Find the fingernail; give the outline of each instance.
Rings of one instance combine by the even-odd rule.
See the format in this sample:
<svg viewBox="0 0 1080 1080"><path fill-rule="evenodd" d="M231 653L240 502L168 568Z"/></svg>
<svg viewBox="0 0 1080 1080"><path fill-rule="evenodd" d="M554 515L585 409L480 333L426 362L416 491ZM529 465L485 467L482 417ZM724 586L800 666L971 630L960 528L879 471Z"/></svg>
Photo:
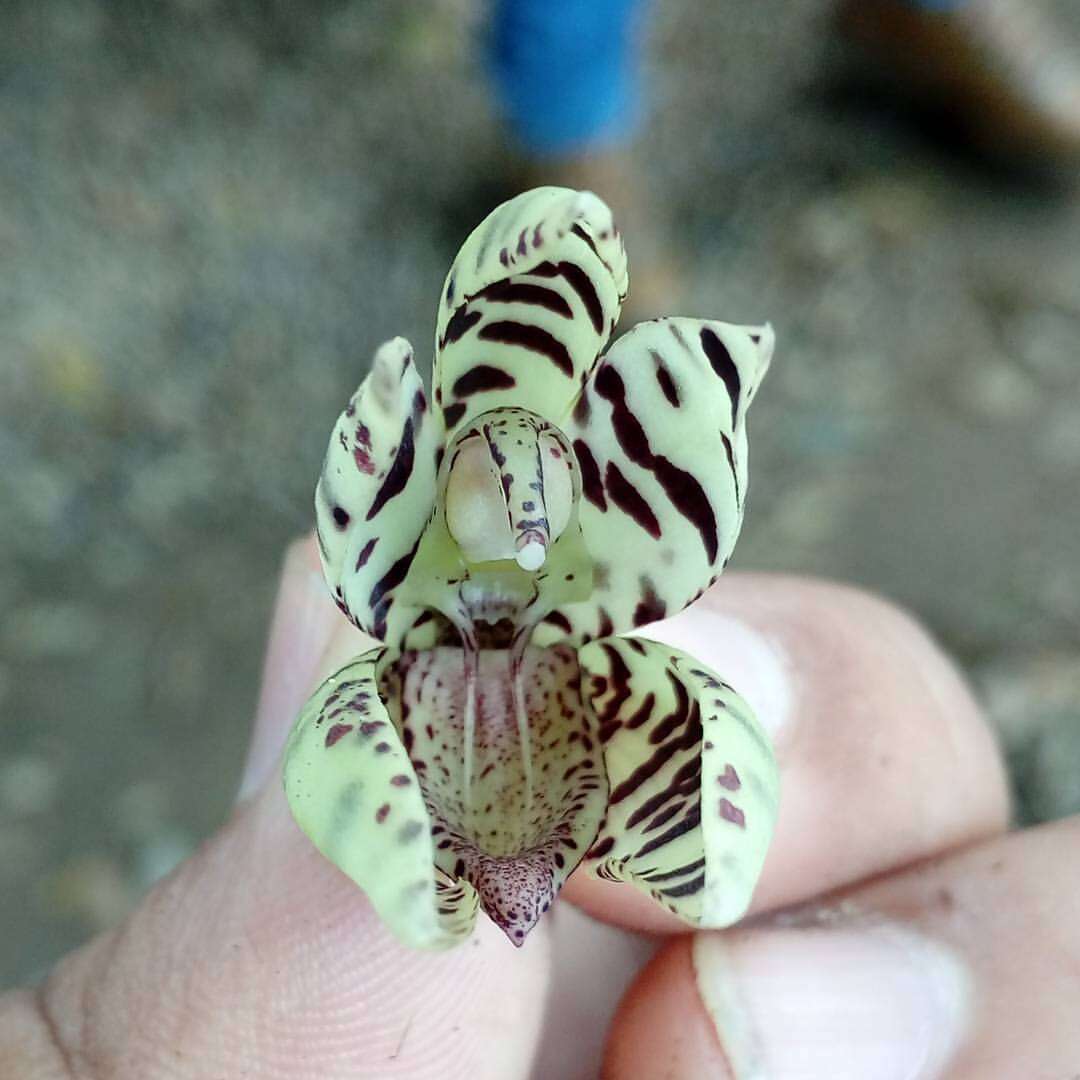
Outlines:
<svg viewBox="0 0 1080 1080"><path fill-rule="evenodd" d="M730 615L700 606L691 608L669 619L644 628L643 635L681 649L713 669L748 702L759 723L774 740L790 720L793 700L791 669L782 645L759 629Z"/></svg>
<svg viewBox="0 0 1080 1080"><path fill-rule="evenodd" d="M264 661L263 676L247 760L237 798L241 801L258 789L273 770L292 722L312 688L321 658L326 649L338 619L310 545L307 541L292 545L285 558Z"/></svg>
<svg viewBox="0 0 1080 1080"><path fill-rule="evenodd" d="M951 951L905 927L881 924L857 929L827 928L749 931L732 935L702 934L694 938L693 961L700 995L713 1021L737 1080L928 1080L940 1076L962 1039L968 1018L969 982L965 968Z"/></svg>

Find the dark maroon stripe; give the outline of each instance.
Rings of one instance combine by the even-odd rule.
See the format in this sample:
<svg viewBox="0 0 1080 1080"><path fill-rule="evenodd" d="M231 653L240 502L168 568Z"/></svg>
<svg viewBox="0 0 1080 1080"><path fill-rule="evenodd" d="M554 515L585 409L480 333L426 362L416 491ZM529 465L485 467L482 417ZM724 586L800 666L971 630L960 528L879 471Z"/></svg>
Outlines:
<svg viewBox="0 0 1080 1080"><path fill-rule="evenodd" d="M636 607L632 617L633 625L637 627L663 619L666 615L666 604L657 594L652 582L645 576L641 578L642 598Z"/></svg>
<svg viewBox="0 0 1080 1080"><path fill-rule="evenodd" d="M454 382L452 392L457 398L464 398L482 392L514 388L516 384L515 377L503 370L492 366L480 364L471 368Z"/></svg>
<svg viewBox="0 0 1080 1080"><path fill-rule="evenodd" d="M642 834L647 834L664 825L677 814L684 809L686 805L684 801L678 801L656 814L642 829Z"/></svg>
<svg viewBox="0 0 1080 1080"><path fill-rule="evenodd" d="M655 726L649 733L648 741L654 745L659 745L665 742L674 731L685 723L689 715L689 697L683 688L681 698L674 710Z"/></svg>
<svg viewBox="0 0 1080 1080"><path fill-rule="evenodd" d="M554 625L568 634L572 634L572 626L569 619L559 611L548 612L542 621Z"/></svg>
<svg viewBox="0 0 1080 1080"><path fill-rule="evenodd" d="M661 890L662 895L672 898L678 898L694 894L699 891L704 887L705 879L705 874L701 873L700 875L680 885Z"/></svg>
<svg viewBox="0 0 1080 1080"><path fill-rule="evenodd" d="M700 753L696 753L679 768L672 779L670 786L679 794L686 795L699 791L701 782L702 762ZM698 709L691 717L691 725L700 721L700 710Z"/></svg>
<svg viewBox="0 0 1080 1080"><path fill-rule="evenodd" d="M482 317L482 313L478 311L469 311L466 303L456 309L448 322L441 341L441 348L459 341Z"/></svg>
<svg viewBox="0 0 1080 1080"><path fill-rule="evenodd" d="M598 465L587 444L582 439L577 439L572 443L582 476L582 491L586 498L602 511L607 511L607 505L600 473Z"/></svg>
<svg viewBox="0 0 1080 1080"><path fill-rule="evenodd" d="M591 278L587 272L574 263L567 261L561 261L558 265L558 269L561 274L573 288L581 299L597 334L603 334L604 319L602 305Z"/></svg>
<svg viewBox="0 0 1080 1080"><path fill-rule="evenodd" d="M384 605L387 594L404 581L420 543L420 537L418 537L412 548L392 564L382 578L374 585L368 600L368 606L374 610ZM386 614L384 610L380 618Z"/></svg>
<svg viewBox="0 0 1080 1080"><path fill-rule="evenodd" d="M690 720L680 738L672 739L659 746L650 758L637 767L627 778L612 791L609 800L609 805L613 805L625 799L634 793L640 785L644 783L657 773L679 750L688 750L700 743L702 731L699 710L692 710Z"/></svg>
<svg viewBox="0 0 1080 1080"><path fill-rule="evenodd" d="M699 482L688 472L677 467L665 457L653 454L646 433L626 402L626 389L622 378L613 365L604 362L598 370L595 381L596 390L612 405L612 425L619 445L631 461L653 471L675 508L695 526L699 532L710 564L715 561L718 551L717 523L707 496ZM617 501L609 483L609 494Z"/></svg>
<svg viewBox="0 0 1080 1080"><path fill-rule="evenodd" d="M542 307L566 318L572 318L573 312L566 300L559 292L545 286L511 279L504 279L486 287L472 299L481 298L496 303L520 303Z"/></svg>
<svg viewBox="0 0 1080 1080"><path fill-rule="evenodd" d="M724 381L731 403L732 427L735 428L741 387L738 371L727 348L716 333L707 327L701 329L700 337L703 349L714 371Z"/></svg>
<svg viewBox="0 0 1080 1080"><path fill-rule="evenodd" d="M667 458L659 455L653 458L653 471L668 497L677 510L695 526L699 532L710 564L714 562L718 553L718 539L717 522L707 495L701 485L692 474L676 466Z"/></svg>
<svg viewBox="0 0 1080 1080"><path fill-rule="evenodd" d="M570 231L584 241L587 245L598 258L600 257L592 238L584 229L580 224L576 223L571 227Z"/></svg>
<svg viewBox="0 0 1080 1080"><path fill-rule="evenodd" d="M445 424L449 428L453 428L461 419L465 412L467 407L465 403L461 402L457 402L444 408L443 412Z"/></svg>
<svg viewBox="0 0 1080 1080"><path fill-rule="evenodd" d="M647 799L627 820L627 827L634 827L647 817L657 812L665 803L674 798L692 795L700 788L700 757L696 757L687 765L678 770L671 783L661 791Z"/></svg>
<svg viewBox="0 0 1080 1080"><path fill-rule="evenodd" d="M670 880L681 876L704 868L706 861L704 856L694 862L670 871L667 871L645 875L643 879L651 883L661 881Z"/></svg>
<svg viewBox="0 0 1080 1080"><path fill-rule="evenodd" d="M551 278L560 276L560 270L555 264L547 259L528 270L526 274L547 278Z"/></svg>
<svg viewBox="0 0 1080 1080"><path fill-rule="evenodd" d="M483 326L478 333L480 339L505 344L516 345L545 356L567 377L572 377L574 369L569 351L556 337L541 328L507 320L493 322Z"/></svg>
<svg viewBox="0 0 1080 1080"><path fill-rule="evenodd" d="M607 855L615 846L615 841L613 837L609 836L597 843L594 847L589 850L587 854L589 858L601 858Z"/></svg>
<svg viewBox="0 0 1080 1080"><path fill-rule="evenodd" d="M662 392L670 404L675 408L679 408L681 404L677 388L672 377L661 356L656 350L649 350L656 365L656 378Z"/></svg>
<svg viewBox="0 0 1080 1080"><path fill-rule="evenodd" d="M650 691L643 700L639 707L626 721L626 727L631 730L639 727L643 724L647 722L655 705L655 694Z"/></svg>
<svg viewBox="0 0 1080 1080"><path fill-rule="evenodd" d="M574 405L572 414L574 419L579 425L584 426L588 421L591 411L591 403L589 398L587 385L584 385Z"/></svg>
<svg viewBox="0 0 1080 1080"><path fill-rule="evenodd" d="M605 362L598 368L594 381L596 391L612 405L612 422L618 443L630 460L643 467L651 468L653 455L644 429L627 404L625 385L621 376L612 364Z"/></svg>
<svg viewBox="0 0 1080 1080"><path fill-rule="evenodd" d="M732 475L734 485L737 504L741 504L741 498L739 482L733 446L727 435L721 432L721 438L724 445L727 458Z"/></svg>
<svg viewBox="0 0 1080 1080"><path fill-rule="evenodd" d="M630 685L631 671L615 646L605 644L601 646L608 658L610 666L609 679L614 692L610 700L600 715L600 720L607 721L615 719L632 693Z"/></svg>
<svg viewBox="0 0 1080 1080"><path fill-rule="evenodd" d="M413 437L414 425L411 416L406 422L403 430L400 444L391 467L366 516L366 521L371 521L387 503L403 491L411 474L414 463L414 441Z"/></svg>
<svg viewBox="0 0 1080 1080"><path fill-rule="evenodd" d="M700 804L688 811L685 817L665 832L654 838L635 852L635 858L641 858L675 840L700 825L701 817Z"/></svg>
<svg viewBox="0 0 1080 1080"><path fill-rule="evenodd" d="M355 569L358 571L366 564L378 541L378 537L373 537L364 545L357 558Z"/></svg>
<svg viewBox="0 0 1080 1080"><path fill-rule="evenodd" d="M622 728L622 721L616 718L604 724L599 728L598 735L601 743L606 743Z"/></svg>
<svg viewBox="0 0 1080 1080"><path fill-rule="evenodd" d="M624 476L613 462L608 462L605 474L605 488L613 503L622 510L654 539L659 539L661 535L660 524L646 501Z"/></svg>
<svg viewBox="0 0 1080 1080"><path fill-rule="evenodd" d="M611 793L609 799L609 805L615 805L629 797L644 783L661 770L668 761L679 749L678 741L672 741L662 745L644 762L640 765L620 784Z"/></svg>
<svg viewBox="0 0 1080 1080"><path fill-rule="evenodd" d="M673 798L677 794L670 786L663 791L651 797L643 803L627 818L626 828L634 828L651 815L657 812L669 799Z"/></svg>

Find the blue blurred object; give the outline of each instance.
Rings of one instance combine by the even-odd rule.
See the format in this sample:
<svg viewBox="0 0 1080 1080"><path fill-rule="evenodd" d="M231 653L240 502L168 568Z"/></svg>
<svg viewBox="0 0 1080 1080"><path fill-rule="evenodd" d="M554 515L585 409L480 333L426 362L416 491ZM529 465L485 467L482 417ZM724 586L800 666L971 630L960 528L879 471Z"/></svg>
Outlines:
<svg viewBox="0 0 1080 1080"><path fill-rule="evenodd" d="M952 11L964 6L969 0L905 0L910 6L919 8L929 11Z"/></svg>
<svg viewBox="0 0 1080 1080"><path fill-rule="evenodd" d="M623 143L632 135L640 115L642 92L638 32L648 0L504 0L496 5L489 41L488 60L504 116L526 150L537 156L561 156Z"/></svg>
<svg viewBox="0 0 1080 1080"><path fill-rule="evenodd" d="M636 129L644 96L638 39L650 0L501 0L496 5L488 43L488 62L503 115L526 151L538 157L565 156L587 150L603 149L626 142ZM911 6L934 11L949 11L963 6L969 0L904 0Z"/></svg>

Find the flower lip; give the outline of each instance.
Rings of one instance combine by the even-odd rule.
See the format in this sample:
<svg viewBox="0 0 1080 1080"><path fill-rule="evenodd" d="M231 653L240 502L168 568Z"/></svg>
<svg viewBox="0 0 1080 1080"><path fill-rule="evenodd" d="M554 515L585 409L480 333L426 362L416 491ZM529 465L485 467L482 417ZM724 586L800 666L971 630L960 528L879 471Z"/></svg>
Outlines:
<svg viewBox="0 0 1080 1080"><path fill-rule="evenodd" d="M576 652L565 645L549 649L527 649L521 658L517 687L511 650L484 650L479 654L472 687L459 649L447 647L403 654L388 671L391 699L409 704L401 720L402 734L431 819L435 861L448 875L466 879L478 892L481 906L518 946L595 839L609 794L596 741L595 720L582 702ZM519 690L527 721L525 745L514 718ZM530 792L530 774L546 778Z"/></svg>

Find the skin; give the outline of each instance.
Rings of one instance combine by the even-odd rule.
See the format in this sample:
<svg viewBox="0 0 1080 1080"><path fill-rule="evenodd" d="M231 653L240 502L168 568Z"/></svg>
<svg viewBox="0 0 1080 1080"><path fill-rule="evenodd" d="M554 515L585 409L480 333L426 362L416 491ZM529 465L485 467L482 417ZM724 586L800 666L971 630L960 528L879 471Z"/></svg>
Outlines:
<svg viewBox="0 0 1080 1080"><path fill-rule="evenodd" d="M298 708L319 678L364 644L328 603L314 601L315 555L307 542L289 552L274 624L243 799L232 818L201 850L152 891L124 923L63 960L43 985L0 997L0 1075L30 1079L151 1077L525 1077L561 1043L581 1045L580 1076L597 1075L602 1030L610 1020L602 1069L605 1077L727 1077L732 1073L694 982L689 936L643 909L635 892L572 878L560 901L519 951L481 918L475 938L456 950L434 954L409 951L393 942L358 890L313 848L290 820L274 761ZM706 607L764 631L783 650L794 673L789 729L777 738L786 801L755 905L760 918L780 905L808 903L837 890L866 909L933 933L949 943L967 965L981 1004L947 1076L1072 1076L1080 1059L1080 1032L1068 1013L1080 987L1080 921L1074 917L1080 872L1080 820L1007 835L1007 797L1000 757L976 704L948 660L911 619L882 602L842 586L763 575L730 575L705 598ZM704 662L723 666L705 616L683 626ZM737 935L767 934L767 921Z"/></svg>

